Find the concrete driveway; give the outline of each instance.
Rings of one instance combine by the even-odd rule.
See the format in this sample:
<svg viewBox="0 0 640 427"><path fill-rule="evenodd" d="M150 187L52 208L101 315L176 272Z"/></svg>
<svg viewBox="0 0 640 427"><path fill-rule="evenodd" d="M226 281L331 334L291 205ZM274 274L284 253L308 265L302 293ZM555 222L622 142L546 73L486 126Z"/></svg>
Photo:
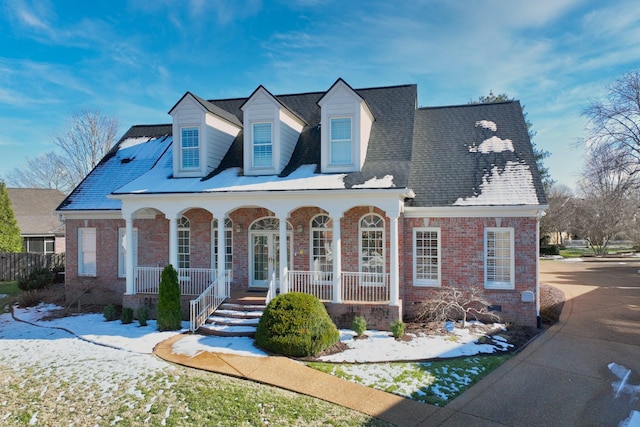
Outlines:
<svg viewBox="0 0 640 427"><path fill-rule="evenodd" d="M633 427L640 423L640 400L640 258L608 260L587 259L583 262L541 261L541 282L560 288L565 294L566 300L560 321L518 354L429 419L430 424L450 426L619 426L621 422L633 416ZM631 369L626 384L637 385L638 389L620 391L617 396L612 383L620 381L607 366L613 362Z"/></svg>

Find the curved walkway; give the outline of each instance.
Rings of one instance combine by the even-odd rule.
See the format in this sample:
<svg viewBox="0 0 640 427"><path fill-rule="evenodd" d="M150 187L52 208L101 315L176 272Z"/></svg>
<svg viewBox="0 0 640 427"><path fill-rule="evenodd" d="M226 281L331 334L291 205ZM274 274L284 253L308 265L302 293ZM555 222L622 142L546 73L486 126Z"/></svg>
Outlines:
<svg viewBox="0 0 640 427"><path fill-rule="evenodd" d="M566 300L560 321L513 358L505 363L444 408L439 408L366 387L322 373L285 357L247 357L229 354L204 352L192 357L173 353L172 346L182 335L160 343L153 351L161 358L182 365L212 371L279 387L315 397L353 409L400 426L442 425L447 426L546 426L550 425L579 426L589 425L617 426L635 411L640 411L640 400L623 390L616 396L611 384L619 379L609 370L608 364L614 362L631 369L629 384L640 384L640 260L611 260L605 261L571 262L541 261L541 281L560 288L565 294Z"/></svg>

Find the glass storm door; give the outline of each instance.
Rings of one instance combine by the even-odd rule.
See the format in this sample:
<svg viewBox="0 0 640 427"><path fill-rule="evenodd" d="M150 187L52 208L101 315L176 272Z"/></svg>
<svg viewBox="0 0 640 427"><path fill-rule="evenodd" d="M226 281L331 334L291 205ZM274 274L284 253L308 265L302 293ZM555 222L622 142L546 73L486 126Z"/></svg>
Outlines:
<svg viewBox="0 0 640 427"><path fill-rule="evenodd" d="M251 245L251 273L250 287L261 288L267 288L272 274L275 273L277 286L279 286L280 258L279 232L268 231L252 232L250 239ZM287 232L288 268L291 264L291 237Z"/></svg>

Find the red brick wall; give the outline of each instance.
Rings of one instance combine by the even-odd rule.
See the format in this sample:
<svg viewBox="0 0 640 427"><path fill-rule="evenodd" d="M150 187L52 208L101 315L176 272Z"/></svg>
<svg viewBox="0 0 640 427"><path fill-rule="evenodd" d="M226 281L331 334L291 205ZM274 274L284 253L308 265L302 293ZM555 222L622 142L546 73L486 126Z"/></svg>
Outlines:
<svg viewBox="0 0 640 427"><path fill-rule="evenodd" d="M515 290L484 290L484 228L498 226L495 218L431 218L428 223L428 227L440 227L441 239L441 286L477 286L483 289L486 296L493 305L502 305L502 312L497 313L505 320L536 326L536 310L535 303L521 303L521 292L526 291L536 292L536 223L535 218L501 218L500 227L514 227L515 265ZM421 302L425 301L438 289L413 285L413 227L425 227L423 219L407 218L404 222L404 242L402 250L404 266L402 273L404 286L401 286L401 295L404 301L405 312L408 317L414 316L419 309Z"/></svg>
<svg viewBox="0 0 640 427"><path fill-rule="evenodd" d="M67 299L72 303L80 292L88 291L82 299L99 304L122 304L125 287L125 278L118 278L117 252L118 228L126 226L124 220L66 220L67 267L66 276ZM484 228L498 226L495 218L430 218L427 226L441 228L442 286L478 286L484 289ZM536 291L536 220L532 218L501 218L501 227L514 227L515 249L515 290L484 290L492 304L502 306L502 319L530 325L536 325L535 303L521 303L522 291ZM399 249L400 259L400 297L403 302L403 310L407 318L415 315L421 303L427 300L437 288L413 286L413 228L425 226L422 218L400 218L399 233L402 243ZM233 224L233 289L246 289L249 282L248 244L249 238L248 228L257 219L274 215L266 209L243 208L230 213ZM163 266L168 263L169 221L159 214L155 219L136 219L133 224L138 230L138 266ZM381 215L385 221L386 251L385 256L388 267L390 252L389 220L378 208L358 207L346 211L341 221L342 259L342 271L359 271L359 222L363 215L372 212ZM211 268L211 213L201 209L192 209L183 214L190 220L191 234L191 266L195 268ZM293 270L309 270L310 235L309 228L312 217L325 211L315 206L295 210L288 219L293 228ZM97 277L77 278L77 229L84 226L97 228ZM298 232L298 226L302 226L302 233ZM241 232L235 231L239 225Z"/></svg>

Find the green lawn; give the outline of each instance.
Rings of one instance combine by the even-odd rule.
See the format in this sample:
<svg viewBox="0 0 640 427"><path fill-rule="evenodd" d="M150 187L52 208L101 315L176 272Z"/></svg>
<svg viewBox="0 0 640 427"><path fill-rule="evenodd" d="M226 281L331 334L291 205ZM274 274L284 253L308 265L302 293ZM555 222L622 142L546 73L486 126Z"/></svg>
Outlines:
<svg viewBox="0 0 640 427"><path fill-rule="evenodd" d="M18 295L21 291L17 285L17 281L7 281L5 282L0 282L0 313L6 313L10 311L10 307L16 300Z"/></svg>

